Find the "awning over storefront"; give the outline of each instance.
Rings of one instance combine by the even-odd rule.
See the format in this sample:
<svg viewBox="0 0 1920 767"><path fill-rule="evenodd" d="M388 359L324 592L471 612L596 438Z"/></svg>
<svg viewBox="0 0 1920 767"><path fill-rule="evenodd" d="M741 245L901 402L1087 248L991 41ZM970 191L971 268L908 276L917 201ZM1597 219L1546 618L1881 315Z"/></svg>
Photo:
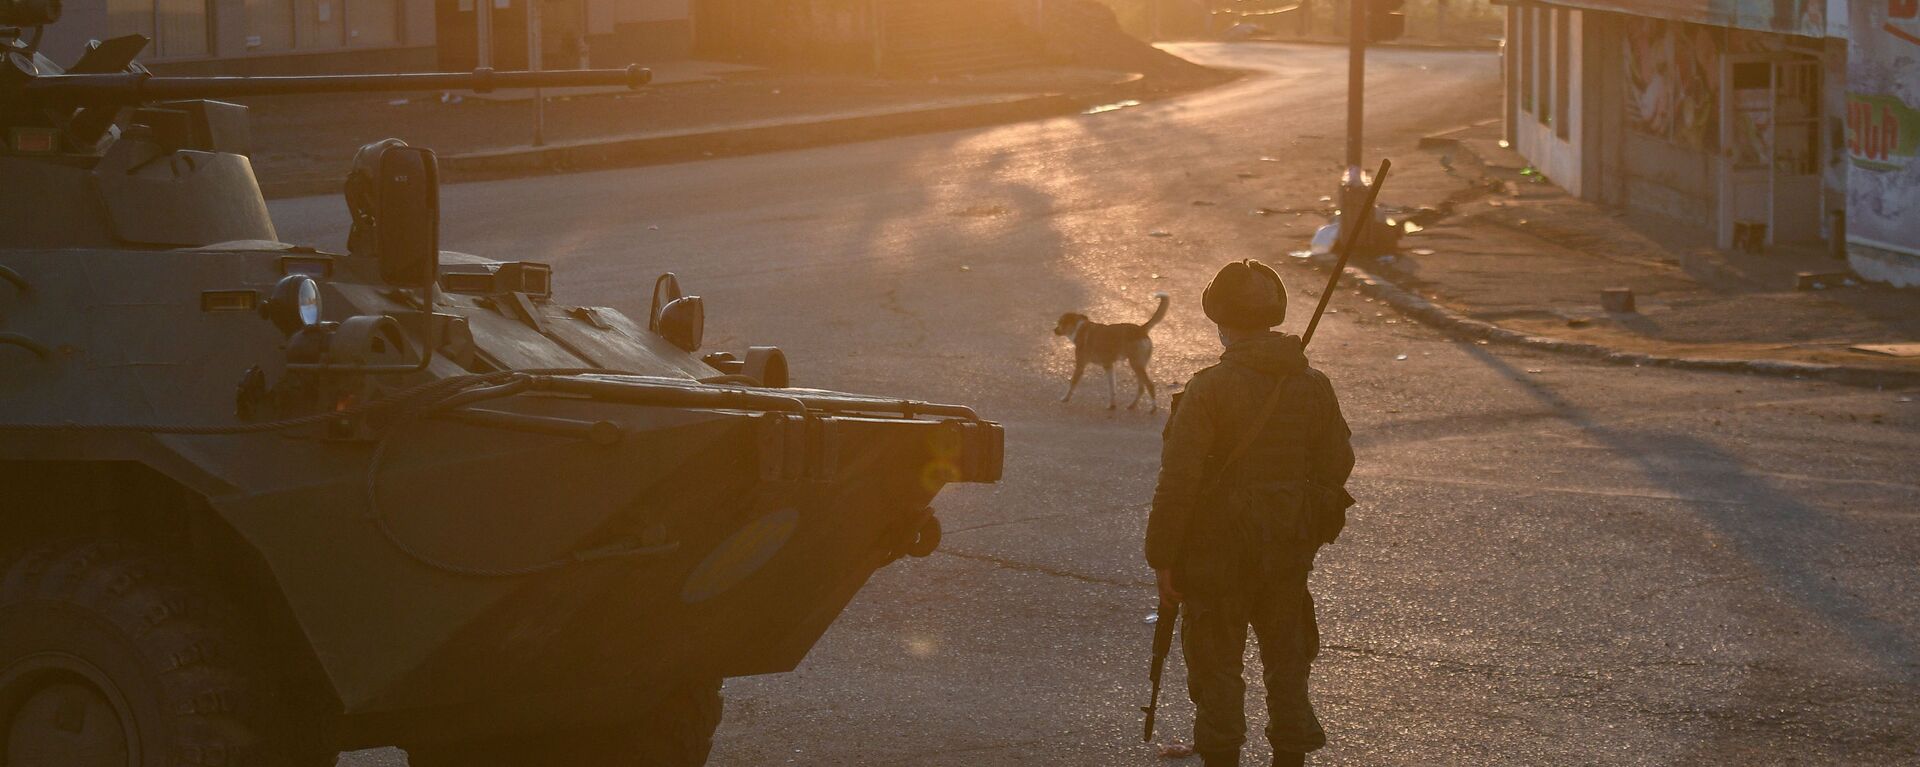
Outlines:
<svg viewBox="0 0 1920 767"><path fill-rule="evenodd" d="M1814 37L1843 37L1847 0L1545 0L1544 4L1570 8L1610 12L1643 17L1695 23L1718 27ZM1829 7L1842 17L1830 24Z"/></svg>

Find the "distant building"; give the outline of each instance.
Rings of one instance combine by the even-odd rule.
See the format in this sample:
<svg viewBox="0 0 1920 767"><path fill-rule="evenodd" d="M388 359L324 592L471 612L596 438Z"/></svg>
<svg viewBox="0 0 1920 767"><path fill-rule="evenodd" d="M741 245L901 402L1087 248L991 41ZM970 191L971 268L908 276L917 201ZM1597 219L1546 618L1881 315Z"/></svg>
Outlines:
<svg viewBox="0 0 1920 767"><path fill-rule="evenodd" d="M45 50L60 63L71 63L87 40L142 33L154 40L141 60L160 72L237 74L411 71L472 68L476 50L474 0L66 0L63 21L48 29ZM687 57L693 35L689 0L536 0L540 4L543 61L547 66L614 65ZM527 0L494 0L494 65L496 69L521 68L527 63Z"/></svg>
<svg viewBox="0 0 1920 767"><path fill-rule="evenodd" d="M1912 161L1920 134L1920 27L1914 19L1917 0L1854 0L1851 57L1847 0L1550 0L1509 5L1506 53L1507 135L1536 168L1566 189L1587 199L1648 211L1703 228L1724 248L1750 237L1763 242L1843 246L1856 269L1870 278L1920 285L1920 164Z"/></svg>

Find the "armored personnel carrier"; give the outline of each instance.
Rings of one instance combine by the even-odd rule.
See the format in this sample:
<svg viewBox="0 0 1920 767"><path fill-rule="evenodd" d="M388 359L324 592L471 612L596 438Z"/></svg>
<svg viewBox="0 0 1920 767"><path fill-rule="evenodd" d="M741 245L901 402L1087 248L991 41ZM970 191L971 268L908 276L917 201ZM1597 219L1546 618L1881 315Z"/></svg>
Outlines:
<svg viewBox="0 0 1920 767"><path fill-rule="evenodd" d="M209 98L288 92L553 86L644 82L644 70L254 78L157 77L134 62L142 37L100 41L64 70L36 50L37 28L58 19L56 0L0 0L0 672L0 763L9 767L320 766L345 749L398 744L416 765L700 765L719 721L723 678L791 670L878 567L935 549L941 529L928 504L945 484L999 479L1003 431L968 408L792 387L779 349L702 350L703 304L667 273L655 279L647 318L569 303L552 289L554 266L535 260L494 260L440 250L435 156L392 139L362 148L346 182L351 234L345 254L280 242L248 160L245 109Z"/></svg>

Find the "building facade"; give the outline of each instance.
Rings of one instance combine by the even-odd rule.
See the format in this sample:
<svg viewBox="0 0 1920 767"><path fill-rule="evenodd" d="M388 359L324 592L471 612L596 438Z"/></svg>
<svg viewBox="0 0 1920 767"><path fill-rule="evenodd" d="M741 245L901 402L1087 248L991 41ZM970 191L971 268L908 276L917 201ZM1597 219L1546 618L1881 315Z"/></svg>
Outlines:
<svg viewBox="0 0 1920 767"><path fill-rule="evenodd" d="M1877 87L1861 82L1857 40L1851 56L1845 0L1553 0L1509 5L1506 56L1507 136L1536 169L1581 198L1666 216L1710 234L1720 246L1786 244L1844 250L1862 275L1899 284L1920 284L1920 234L1906 212L1920 213L1920 190L1906 121L1919 117L1915 72L1895 73L1880 67ZM1877 195L1898 202L1863 211L1862 173L1870 173ZM1888 154L1863 171L1864 136ZM1920 0L1853 0L1899 10ZM1870 109L1883 126L1863 134L1860 116ZM1887 58L1910 63L1920 54L1916 46Z"/></svg>
<svg viewBox="0 0 1920 767"><path fill-rule="evenodd" d="M63 21L49 28L43 49L59 63L73 62L87 41L138 33L153 39L141 61L156 70L169 73L273 74L471 69L477 55L475 0L66 0ZM551 68L591 64L607 66L687 57L693 37L690 0L493 0L493 64L498 70L526 66L528 2L539 2L542 63Z"/></svg>

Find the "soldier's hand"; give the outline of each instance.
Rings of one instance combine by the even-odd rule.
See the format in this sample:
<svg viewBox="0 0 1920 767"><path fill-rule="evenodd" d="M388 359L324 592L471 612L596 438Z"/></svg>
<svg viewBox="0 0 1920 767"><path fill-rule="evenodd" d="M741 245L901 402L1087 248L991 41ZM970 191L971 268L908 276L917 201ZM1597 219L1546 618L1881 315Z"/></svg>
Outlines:
<svg viewBox="0 0 1920 767"><path fill-rule="evenodd" d="M1160 600L1170 606L1176 606L1181 603L1182 597L1174 586L1172 570L1168 569L1157 569L1156 576Z"/></svg>

